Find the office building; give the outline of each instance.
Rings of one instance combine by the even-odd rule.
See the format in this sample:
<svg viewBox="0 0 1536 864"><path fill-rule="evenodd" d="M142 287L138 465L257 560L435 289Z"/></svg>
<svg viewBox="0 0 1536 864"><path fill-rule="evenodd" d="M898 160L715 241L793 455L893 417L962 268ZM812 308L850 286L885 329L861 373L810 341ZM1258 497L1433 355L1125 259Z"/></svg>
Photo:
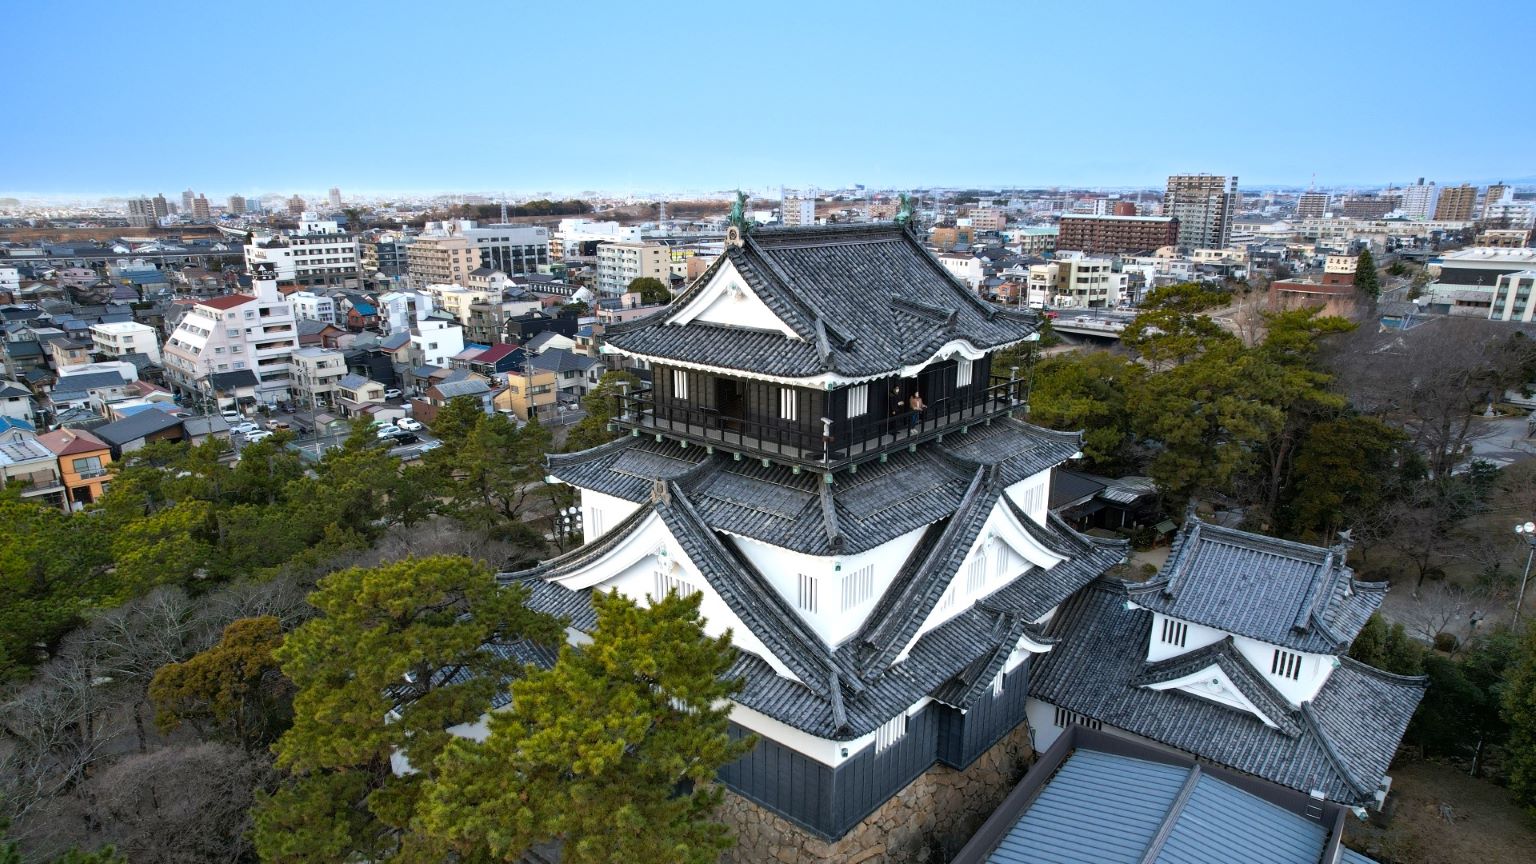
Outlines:
<svg viewBox="0 0 1536 864"><path fill-rule="evenodd" d="M596 257L598 244L605 242L639 242L643 240L641 229L637 226L622 227L618 221L596 221L583 218L566 218L561 220L558 227L550 239L550 257L555 260L568 260Z"/></svg>
<svg viewBox="0 0 1536 864"><path fill-rule="evenodd" d="M237 216L243 215L246 211L246 200L243 196L236 194L228 196L227 205L227 211L228 215Z"/></svg>
<svg viewBox="0 0 1536 864"><path fill-rule="evenodd" d="M272 264L280 281L301 286L333 286L353 288L360 287L359 248L356 236L341 229L337 222L326 220L304 220L297 229L277 234L258 235L244 247L247 265L253 269L262 264Z"/></svg>
<svg viewBox="0 0 1536 864"><path fill-rule="evenodd" d="M600 294L615 296L623 294L634 279L644 277L656 278L665 285L669 283L671 258L669 246L655 242L619 242L598 244L597 287Z"/></svg>
<svg viewBox="0 0 1536 864"><path fill-rule="evenodd" d="M1416 184L1399 189L1400 203L1397 209L1404 216L1410 219L1428 220L1435 214L1440 190L1433 182L1426 184L1421 176Z"/></svg>
<svg viewBox="0 0 1536 864"><path fill-rule="evenodd" d="M1179 223L1174 217L1069 215L1062 217L1056 248L1062 250L1074 250L1097 254L1113 254L1139 252L1151 252L1163 247L1177 245L1179 241Z"/></svg>
<svg viewBox="0 0 1536 864"><path fill-rule="evenodd" d="M1329 195L1323 192L1307 192L1299 196L1295 212L1296 218L1324 218L1328 211Z"/></svg>
<svg viewBox="0 0 1536 864"><path fill-rule="evenodd" d="M1178 219L1178 245L1193 248L1219 248L1227 246L1230 240L1232 221L1240 205L1238 178L1203 174L1169 176L1164 198L1162 216Z"/></svg>
<svg viewBox="0 0 1536 864"><path fill-rule="evenodd" d="M408 269L414 286L420 287L437 282L467 286L469 272L483 266L511 275L535 273L550 263L549 230L540 226L513 224L493 224L482 226L473 220L452 220L444 222L427 222L424 231L412 241L407 253ZM471 255L457 254L467 249Z"/></svg>
<svg viewBox="0 0 1536 864"><path fill-rule="evenodd" d="M1536 293L1536 268L1500 275L1497 279L1489 312L1490 320L1515 321L1529 323L1536 319L1536 299L1532 299Z"/></svg>
<svg viewBox="0 0 1536 864"><path fill-rule="evenodd" d="M1434 210L1434 220L1439 221L1472 221L1479 190L1474 186L1463 184L1459 186L1446 187L1441 190Z"/></svg>
<svg viewBox="0 0 1536 864"><path fill-rule="evenodd" d="M1440 255L1438 277L1424 289L1431 306L1453 315L1498 318L1507 313L1499 311L1495 298L1502 277L1536 269L1536 249L1467 247ZM1501 301L1505 307L1514 308L1519 279L1510 286L1509 295Z"/></svg>

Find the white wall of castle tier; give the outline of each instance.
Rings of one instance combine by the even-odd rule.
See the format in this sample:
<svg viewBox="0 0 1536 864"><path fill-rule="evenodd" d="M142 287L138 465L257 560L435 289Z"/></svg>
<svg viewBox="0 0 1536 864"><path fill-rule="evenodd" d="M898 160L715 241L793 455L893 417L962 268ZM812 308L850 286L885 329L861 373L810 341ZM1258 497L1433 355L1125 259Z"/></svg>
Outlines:
<svg viewBox="0 0 1536 864"><path fill-rule="evenodd" d="M782 660L770 651L756 635L744 625L683 550L659 516L651 512L630 534L603 555L554 581L570 589L616 590L628 597L642 602L664 590L698 591L703 595L700 609L706 633L716 637L729 631L736 646L763 659L781 676L795 681L799 680Z"/></svg>
<svg viewBox="0 0 1536 864"><path fill-rule="evenodd" d="M1247 712L1273 728L1277 725L1262 711L1243 695L1228 675L1218 665L1213 665L1181 678L1157 684L1147 684L1149 689L1161 691L1175 689Z"/></svg>
<svg viewBox="0 0 1536 864"><path fill-rule="evenodd" d="M590 544L627 518L639 508L639 504L620 498L591 490L580 489L583 536L583 544Z"/></svg>
<svg viewBox="0 0 1536 864"><path fill-rule="evenodd" d="M1047 517L1053 468L1032 475L1007 487L1005 492L1013 502L1039 524L1044 525Z"/></svg>
<svg viewBox="0 0 1536 864"><path fill-rule="evenodd" d="M1233 635L1234 645L1243 658L1294 706L1314 698L1337 665L1337 660L1330 654L1301 652L1154 612L1146 659L1155 662L1179 656L1214 643ZM1183 645L1178 644L1178 631L1165 628L1165 622L1183 625ZM1276 651L1295 657L1284 664L1277 658ZM1192 690L1194 694L1209 697L1208 693ZM1165 632L1175 641L1164 640ZM1295 678L1288 673L1294 669Z"/></svg>
<svg viewBox="0 0 1536 864"><path fill-rule="evenodd" d="M732 534L731 540L744 557L754 565L771 585L828 646L836 646L859 631L879 599L890 586L926 530L926 525L901 535L875 548L861 553L841 556L813 556Z"/></svg>
<svg viewBox="0 0 1536 864"><path fill-rule="evenodd" d="M686 324L693 321L761 330L777 330L789 338L799 340L799 335L772 311L751 288L732 263L727 260L722 263L709 282L689 305L673 313L668 319L668 324Z"/></svg>
<svg viewBox="0 0 1536 864"><path fill-rule="evenodd" d="M1082 723L1086 718L1073 715L1066 717L1058 718L1056 705L1031 697L1026 702L1026 716L1030 727L1033 747L1038 752L1043 752L1053 744L1067 726L1074 722ZM1140 741L1151 741L1151 739L1130 733L1107 724L1099 724L1096 728L1111 731L1119 732ZM1058 719L1064 720L1062 725L1057 724Z"/></svg>

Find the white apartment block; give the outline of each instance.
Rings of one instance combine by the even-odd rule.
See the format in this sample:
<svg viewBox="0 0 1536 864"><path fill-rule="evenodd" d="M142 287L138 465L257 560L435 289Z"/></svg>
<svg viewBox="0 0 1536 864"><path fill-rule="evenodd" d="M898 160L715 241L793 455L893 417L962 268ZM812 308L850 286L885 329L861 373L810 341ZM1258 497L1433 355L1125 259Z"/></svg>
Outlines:
<svg viewBox="0 0 1536 864"><path fill-rule="evenodd" d="M1027 288L1029 305L1037 307L1041 305L1077 308L1104 308L1118 305L1125 291L1127 280L1126 274L1114 272L1110 259L1089 257L1074 253L1065 253L1052 263L1030 266Z"/></svg>
<svg viewBox="0 0 1536 864"><path fill-rule="evenodd" d="M540 226L513 224L495 224L480 226L475 220L452 220L441 222L428 222L423 232L407 247L408 269L414 285L418 287L431 283L467 284L468 273L483 266L511 275L539 272L540 267L548 265L550 260L550 241L548 229ZM449 261L453 261L453 253L459 253L459 266L448 273L435 272L443 262L439 260L429 261L427 256L418 254L417 246L424 243L429 247L438 246L450 254ZM461 239L464 244L440 242ZM461 255L468 250L473 255Z"/></svg>
<svg viewBox="0 0 1536 864"><path fill-rule="evenodd" d="M288 300L292 305L295 318L316 321L341 326L345 325L345 317L340 314L335 300L330 297L306 291L301 291L288 294Z"/></svg>
<svg viewBox="0 0 1536 864"><path fill-rule="evenodd" d="M1523 322L1528 323L1536 321L1536 305L1532 296L1536 291L1536 270L1526 270L1499 276L1495 288L1489 314L1490 319L1494 320Z"/></svg>
<svg viewBox="0 0 1536 864"><path fill-rule="evenodd" d="M304 220L296 231L255 237L244 249L247 267L254 272L259 265L269 264L274 267L278 280L303 286L331 286L355 288L360 286L360 251L357 237L341 229L336 221Z"/></svg>
<svg viewBox="0 0 1536 864"><path fill-rule="evenodd" d="M315 347L306 347L293 352L292 377L293 398L300 404L312 408L334 406L338 384L348 373L343 353L338 350Z"/></svg>
<svg viewBox="0 0 1536 864"><path fill-rule="evenodd" d="M816 198L802 197L786 197L782 199L781 220L784 225L790 227L812 226L816 224L815 211Z"/></svg>
<svg viewBox="0 0 1536 864"><path fill-rule="evenodd" d="M1419 220L1428 220L1433 217L1439 197L1439 189L1433 182L1425 184L1421 178L1417 184L1400 189L1401 197L1398 211L1407 218Z"/></svg>
<svg viewBox="0 0 1536 864"><path fill-rule="evenodd" d="M559 226L550 239L550 257L559 260L582 257L585 249L587 255L594 255L598 243L637 243L643 241L642 230L637 226L625 227L616 221L598 221L581 218L565 218L560 221Z"/></svg>
<svg viewBox="0 0 1536 864"><path fill-rule="evenodd" d="M257 378L257 396L268 403L288 397L293 353L298 347L295 319L291 304L278 292L276 271L271 266L255 272L254 295L233 294L201 300L183 317L164 346L164 362L169 383L182 390L194 394L207 392L208 377L215 373L250 369Z"/></svg>
<svg viewBox="0 0 1536 864"><path fill-rule="evenodd" d="M940 262L950 274L968 285L973 291L978 290L985 278L985 271L981 260L974 255L957 253L940 253L937 257Z"/></svg>
<svg viewBox="0 0 1536 864"><path fill-rule="evenodd" d="M109 357L120 357L126 354L140 353L146 355L154 365L163 365L163 359L158 337L154 328L137 322L109 322L94 324L90 329L93 346L93 353Z"/></svg>
<svg viewBox="0 0 1536 864"><path fill-rule="evenodd" d="M0 294L4 294L11 295L20 290L21 284L19 270L15 267L0 267Z"/></svg>
<svg viewBox="0 0 1536 864"><path fill-rule="evenodd" d="M1512 229L1529 229L1536 226L1536 203L1528 201L1516 201L1509 199L1504 201L1486 205L1483 210L1485 221L1504 223L1506 219L1508 227Z"/></svg>
<svg viewBox="0 0 1536 864"><path fill-rule="evenodd" d="M670 277L671 261L670 248L664 244L653 242L600 243L598 247L597 286L600 295L615 296L623 294L634 279L645 277L656 278L667 284Z"/></svg>
<svg viewBox="0 0 1536 864"><path fill-rule="evenodd" d="M412 328L410 339L411 345L410 352L413 365L429 365L445 368L450 366L450 358L464 350L464 330L458 323L438 318L422 318Z"/></svg>
<svg viewBox="0 0 1536 864"><path fill-rule="evenodd" d="M467 326L470 322L472 306L501 300L501 291L486 289L473 289L451 284L429 284L422 288L420 293L431 297L433 306L450 315L462 325Z"/></svg>

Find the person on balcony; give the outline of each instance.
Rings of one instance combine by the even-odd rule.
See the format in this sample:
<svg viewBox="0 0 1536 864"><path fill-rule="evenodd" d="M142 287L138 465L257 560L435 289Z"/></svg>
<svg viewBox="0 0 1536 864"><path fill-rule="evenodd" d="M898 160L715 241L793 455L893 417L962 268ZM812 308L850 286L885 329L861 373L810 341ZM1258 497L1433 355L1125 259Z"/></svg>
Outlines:
<svg viewBox="0 0 1536 864"><path fill-rule="evenodd" d="M909 398L908 402L910 410L910 428L917 428L922 423L923 415L926 405L919 391L914 390Z"/></svg>

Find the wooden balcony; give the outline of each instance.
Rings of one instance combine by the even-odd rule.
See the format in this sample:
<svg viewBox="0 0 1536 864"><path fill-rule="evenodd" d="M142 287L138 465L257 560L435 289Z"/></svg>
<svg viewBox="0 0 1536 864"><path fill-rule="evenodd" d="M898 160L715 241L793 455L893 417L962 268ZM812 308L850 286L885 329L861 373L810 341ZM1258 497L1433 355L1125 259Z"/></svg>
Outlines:
<svg viewBox="0 0 1536 864"><path fill-rule="evenodd" d="M718 449L779 464L825 472L834 471L988 421L1027 408L1026 381L993 377L985 388L928 403L921 413L906 411L883 418L860 417L851 422L818 417L804 424L742 416L728 416L718 411L687 404L659 404L650 386L620 396L619 410L613 424L634 435L649 434Z"/></svg>

